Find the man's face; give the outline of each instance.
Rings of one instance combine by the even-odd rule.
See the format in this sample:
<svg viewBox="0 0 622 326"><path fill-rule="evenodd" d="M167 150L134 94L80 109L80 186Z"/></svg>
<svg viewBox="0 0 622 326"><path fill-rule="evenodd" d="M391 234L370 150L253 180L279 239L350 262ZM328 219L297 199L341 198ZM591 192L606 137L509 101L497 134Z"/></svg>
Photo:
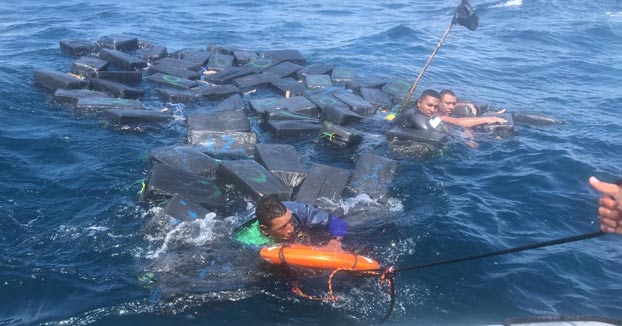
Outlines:
<svg viewBox="0 0 622 326"><path fill-rule="evenodd" d="M436 112L439 101L438 99L431 96L425 96L424 98L417 101L417 105L419 112L427 116L431 116Z"/></svg>
<svg viewBox="0 0 622 326"><path fill-rule="evenodd" d="M277 218L272 219L270 227L262 226L262 231L267 235L275 240L284 241L290 240L294 234L294 226L292 216L292 212L288 209L283 215Z"/></svg>
<svg viewBox="0 0 622 326"><path fill-rule="evenodd" d="M449 94L446 94L442 96L438 107L440 112L445 115L451 115L456 106L457 102L457 98L456 97Z"/></svg>

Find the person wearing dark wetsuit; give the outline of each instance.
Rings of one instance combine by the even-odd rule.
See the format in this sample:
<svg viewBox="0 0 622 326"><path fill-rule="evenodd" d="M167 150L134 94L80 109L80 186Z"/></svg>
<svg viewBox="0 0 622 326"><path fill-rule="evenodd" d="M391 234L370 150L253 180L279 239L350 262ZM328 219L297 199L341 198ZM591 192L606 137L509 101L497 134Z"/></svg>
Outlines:
<svg viewBox="0 0 622 326"><path fill-rule="evenodd" d="M395 120L395 124L400 127L441 132L448 133L450 129L442 122L440 118L436 116L437 111L440 100L440 94L432 89L424 90L416 103L417 109L409 109L401 113Z"/></svg>
<svg viewBox="0 0 622 326"><path fill-rule="evenodd" d="M337 251L341 250L341 241L347 232L347 225L345 221L312 205L288 201L282 202L274 196L265 196L260 199L255 210L255 217L238 228L235 233L235 239L240 243L257 246L273 244L280 242L295 242L312 232L323 233L330 238L325 248Z"/></svg>
<svg viewBox="0 0 622 326"><path fill-rule="evenodd" d="M465 128L471 128L482 125L489 124L504 124L508 121L500 117L491 116L485 117L455 117L452 115L457 103L457 98L454 92L450 90L444 90L440 92L440 100L438 106L438 110L437 114L443 122L459 126Z"/></svg>

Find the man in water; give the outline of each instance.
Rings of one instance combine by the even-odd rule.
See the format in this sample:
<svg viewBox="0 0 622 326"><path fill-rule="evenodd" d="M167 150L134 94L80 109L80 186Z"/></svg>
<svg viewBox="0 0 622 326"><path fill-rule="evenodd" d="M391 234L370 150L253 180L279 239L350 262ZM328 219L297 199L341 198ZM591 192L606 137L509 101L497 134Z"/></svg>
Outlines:
<svg viewBox="0 0 622 326"><path fill-rule="evenodd" d="M508 122L504 119L499 117L452 117L453 111L458 103L457 98L454 92L450 90L444 90L440 92L440 98L438 106L438 112L437 114L443 122L459 126L465 128L472 128L480 125L489 124L493 124L497 123L502 124Z"/></svg>
<svg viewBox="0 0 622 326"><path fill-rule="evenodd" d="M443 124L441 118L436 116L437 110L440 100L440 94L434 90L430 89L426 89L422 93L416 103L417 109L409 109L403 112L396 118L395 123L398 126L402 127L443 132L449 132L447 126Z"/></svg>
<svg viewBox="0 0 622 326"><path fill-rule="evenodd" d="M300 241L315 231L325 236L330 235L330 239L324 248L336 251L342 251L341 242L347 231L347 225L345 221L333 215L307 204L286 201L282 202L274 196L264 196L259 201L255 210L256 217L245 223L235 232L236 241L246 244L260 246L283 242L293 242Z"/></svg>
<svg viewBox="0 0 622 326"><path fill-rule="evenodd" d="M603 194L599 199L600 206L598 210L599 215L600 227L603 232L622 234L622 188L618 185L599 181L596 177L590 177L589 182L592 187Z"/></svg>

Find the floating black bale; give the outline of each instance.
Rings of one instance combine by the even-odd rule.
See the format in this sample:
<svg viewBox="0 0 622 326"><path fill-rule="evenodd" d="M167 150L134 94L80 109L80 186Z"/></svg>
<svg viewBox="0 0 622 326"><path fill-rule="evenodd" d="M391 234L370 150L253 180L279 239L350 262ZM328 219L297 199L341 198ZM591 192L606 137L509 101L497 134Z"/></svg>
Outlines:
<svg viewBox="0 0 622 326"><path fill-rule="evenodd" d="M324 110L327 106L333 107L337 107L345 110L349 110L349 106L340 101L335 97L331 94L336 93L333 91L329 92L325 91L322 91L308 96L306 97L315 104L320 110L320 111Z"/></svg>
<svg viewBox="0 0 622 326"><path fill-rule="evenodd" d="M344 148L357 145L362 141L363 137L362 133L354 129L343 127L328 121L323 121L322 124L323 125L320 136L318 138L319 143L327 144L340 148Z"/></svg>
<svg viewBox="0 0 622 326"><path fill-rule="evenodd" d="M177 89L156 89L157 94L162 101L168 103L189 103L194 101L197 99L194 93L187 90Z"/></svg>
<svg viewBox="0 0 622 326"><path fill-rule="evenodd" d="M208 207L223 207L226 203L222 190L211 180L188 172L159 163L155 163L150 175L143 195L145 199L150 199L157 200L165 198L169 198L176 194L178 194L203 206Z"/></svg>
<svg viewBox="0 0 622 326"><path fill-rule="evenodd" d="M312 136L318 135L322 127L318 119L310 119L308 120L272 120L267 123L269 128L273 133L275 138L295 137Z"/></svg>
<svg viewBox="0 0 622 326"><path fill-rule="evenodd" d="M234 58L235 60L234 56L230 55L218 54L212 54L209 59L207 66L208 69L212 70L216 70L220 71L233 66Z"/></svg>
<svg viewBox="0 0 622 326"><path fill-rule="evenodd" d="M235 59L235 64L239 66L246 64L252 61L257 59L257 53L253 51L240 50L236 50L232 53Z"/></svg>
<svg viewBox="0 0 622 326"><path fill-rule="evenodd" d="M356 70L348 67L335 67L332 71L331 76L330 76L333 83L340 85L344 85L349 82L353 82L357 75L357 74Z"/></svg>
<svg viewBox="0 0 622 326"><path fill-rule="evenodd" d="M204 66L208 63L210 56L211 58L211 53L204 50L194 49L184 49L175 52L172 56L180 59L194 63L200 66Z"/></svg>
<svg viewBox="0 0 622 326"><path fill-rule="evenodd" d="M405 99L409 92L411 87L411 83L405 80L401 79L397 79L391 81L383 86L382 89L385 93L389 95L394 102L398 102L400 103Z"/></svg>
<svg viewBox="0 0 622 326"><path fill-rule="evenodd" d="M511 112L515 124L541 125L551 125L564 124L565 122L548 116L531 113L519 112Z"/></svg>
<svg viewBox="0 0 622 326"><path fill-rule="evenodd" d="M57 89L54 94L54 99L57 104L64 105L68 105L75 106L79 99L83 98L92 97L109 97L109 95L103 92L81 89Z"/></svg>
<svg viewBox="0 0 622 326"><path fill-rule="evenodd" d="M93 53L95 52L97 47L95 43L87 40L77 39L62 39L59 43L60 48L61 52L71 55L76 56L81 56Z"/></svg>
<svg viewBox="0 0 622 326"><path fill-rule="evenodd" d="M295 200L299 202L311 204L319 204L318 198L326 198L333 201L339 200L350 177L350 171L335 167L314 163L311 167L305 179L301 185L296 195Z"/></svg>
<svg viewBox="0 0 622 326"><path fill-rule="evenodd" d="M323 89L328 88L332 86L332 83L329 75L310 75L308 74L304 76L304 78L306 87L310 89Z"/></svg>
<svg viewBox="0 0 622 326"><path fill-rule="evenodd" d="M292 189L298 187L307 175L307 171L302 162L302 159L300 155L292 145L282 144L257 144L255 150L255 159L273 174Z"/></svg>
<svg viewBox="0 0 622 326"><path fill-rule="evenodd" d="M175 194L167 203L162 212L163 215L168 216L175 219L179 221L193 221L193 220L205 218L210 212L199 205L190 200L189 200L178 194Z"/></svg>
<svg viewBox="0 0 622 326"><path fill-rule="evenodd" d="M341 106L326 105L321 112L320 119L329 121L340 125L360 121L364 117L350 110L349 108Z"/></svg>
<svg viewBox="0 0 622 326"><path fill-rule="evenodd" d="M391 109L392 105L391 99L388 94L379 89L373 88L368 88L364 87L359 89L359 93L361 94L362 98L373 105L378 108L385 109Z"/></svg>
<svg viewBox="0 0 622 326"><path fill-rule="evenodd" d="M381 89L388 82L385 80L369 78L362 78L357 76L354 80L346 82L346 87L360 93L361 88Z"/></svg>
<svg viewBox="0 0 622 326"><path fill-rule="evenodd" d="M353 192L359 194L366 193L372 198L384 197L388 193L389 187L393 181L397 167L397 162L393 160L384 157L369 153L364 153L359 158L350 182L349 187Z"/></svg>
<svg viewBox="0 0 622 326"><path fill-rule="evenodd" d="M349 106L350 110L362 116L370 116L376 113L376 108L372 104L358 96L354 94L347 92L336 92L332 95L342 102Z"/></svg>
<svg viewBox="0 0 622 326"><path fill-rule="evenodd" d="M124 109L110 109L104 111L104 115L120 124L125 124L143 122L159 122L168 120L172 119L172 115L158 111L148 110Z"/></svg>
<svg viewBox="0 0 622 326"><path fill-rule="evenodd" d="M489 133L495 137L506 137L510 135L514 132L514 123L513 119L512 114L508 113L486 113L481 116L488 117L499 117L505 119L507 123L501 124L491 124L483 125L479 126L479 129L484 132Z"/></svg>
<svg viewBox="0 0 622 326"><path fill-rule="evenodd" d="M96 57L87 56L83 56L78 59L72 63L71 69L71 73L77 75L83 76L87 76L87 73L93 71L93 72L98 71L105 70L110 62L103 60Z"/></svg>
<svg viewBox="0 0 622 326"><path fill-rule="evenodd" d="M185 69L193 71L198 72L201 66L198 63L181 59L174 58L170 58L166 57L168 58L163 58L158 60L154 62L154 66L165 66L182 69Z"/></svg>
<svg viewBox="0 0 622 326"><path fill-rule="evenodd" d="M80 98L76 104L76 109L80 111L100 110L119 109L142 110L144 109L144 105L140 101L128 99L113 98L105 97L87 97L83 98Z"/></svg>
<svg viewBox="0 0 622 326"><path fill-rule="evenodd" d="M171 75L159 73L157 73L145 78L149 81L158 84L170 87L184 89L188 89L193 88L198 86L197 82L192 80L179 77Z"/></svg>
<svg viewBox="0 0 622 326"><path fill-rule="evenodd" d="M325 75L330 74L333 68L333 66L321 63L316 63L308 66L296 72L296 77L300 80L301 80L307 75Z"/></svg>
<svg viewBox="0 0 622 326"><path fill-rule="evenodd" d="M91 79L95 78L109 80L125 84L134 85L140 83L142 80L142 71L96 71L98 72L90 71L92 72L87 72L86 76Z"/></svg>
<svg viewBox="0 0 622 326"><path fill-rule="evenodd" d="M134 51L139 49L138 42L137 38L127 36L119 35L112 35L110 36L106 36L101 38L97 41L97 45L101 48L122 51Z"/></svg>
<svg viewBox="0 0 622 326"><path fill-rule="evenodd" d="M313 115L313 116L297 113L292 112L286 109L277 109L279 110L265 111L260 115L261 122L266 123L273 120L277 121L280 120L317 120L317 115Z"/></svg>
<svg viewBox="0 0 622 326"><path fill-rule="evenodd" d="M102 49L99 53L100 58L111 62L127 70L138 70L143 68L147 66L147 62L144 60L135 56L120 51L107 49Z"/></svg>
<svg viewBox="0 0 622 326"><path fill-rule="evenodd" d="M294 113L308 116L315 117L315 118L319 117L319 111L317 106L312 102L306 98L302 96L295 96L281 100L285 104L285 109Z"/></svg>
<svg viewBox="0 0 622 326"><path fill-rule="evenodd" d="M245 108L245 104L242 97L238 94L233 94L235 95L230 96L214 107L213 111L229 111L242 110Z"/></svg>
<svg viewBox="0 0 622 326"><path fill-rule="evenodd" d="M269 72L277 75L281 78L284 78L289 77L293 75L298 71L303 68L303 66L287 61L285 61L266 69L265 72Z"/></svg>
<svg viewBox="0 0 622 326"><path fill-rule="evenodd" d="M410 140L420 142L428 143L437 146L441 146L446 143L449 139L448 134L429 130L422 130L410 128L395 127L387 132L387 138L389 139Z"/></svg>
<svg viewBox="0 0 622 326"><path fill-rule="evenodd" d="M125 84L109 80L108 80L94 78L89 80L89 88L93 90L105 92L115 97L127 99L137 99L144 96L144 92L140 89L129 86Z"/></svg>
<svg viewBox="0 0 622 326"><path fill-rule="evenodd" d="M199 150L211 156L219 158L226 158L230 157L235 158L243 158L252 157L257 140L255 133L251 132L221 132L204 130L202 131L188 131L188 137L189 143L200 146Z"/></svg>
<svg viewBox="0 0 622 326"><path fill-rule="evenodd" d="M270 84L277 90L285 96L295 96L302 95L307 88L304 84L298 82L292 78L285 78L283 79L273 80Z"/></svg>
<svg viewBox="0 0 622 326"><path fill-rule="evenodd" d="M59 72L55 71L39 70L35 70L33 73L34 79L34 84L43 88L48 91L53 92L59 89L83 89L87 87L88 83L87 81L71 76L66 73Z"/></svg>
<svg viewBox="0 0 622 326"><path fill-rule="evenodd" d="M222 99L233 95L242 93L240 89L232 85L200 85L199 87L193 90L193 91L196 96L208 99Z"/></svg>
<svg viewBox="0 0 622 326"><path fill-rule="evenodd" d="M148 62L152 62L159 59L166 57L168 54L167 48L166 46L148 43L142 42L139 41L139 49L135 52L136 56Z"/></svg>
<svg viewBox="0 0 622 326"><path fill-rule="evenodd" d="M282 61L272 58L266 57L264 58L258 58L240 67L242 69L251 73L253 73L258 74L271 67L276 65Z"/></svg>
<svg viewBox="0 0 622 326"><path fill-rule="evenodd" d="M281 200L286 201L291 199L291 189L275 176L254 160L238 160L234 161L223 161L218 170L218 179L227 184L232 184L244 193L251 196L255 201L264 196L274 195Z"/></svg>
<svg viewBox="0 0 622 326"><path fill-rule="evenodd" d="M208 44L207 46L207 50L212 53L222 54L231 55L236 49L231 48L227 47L217 44Z"/></svg>
<svg viewBox="0 0 622 326"><path fill-rule="evenodd" d="M219 164L216 160L201 152L191 146L178 145L161 148L155 150L151 153L151 157L156 161L188 172L193 174L200 175L211 179L216 178L216 172Z"/></svg>
<svg viewBox="0 0 622 326"><path fill-rule="evenodd" d="M246 70L239 67L229 67L222 70L212 74L207 75L203 78L207 81L217 84L225 84L237 78L243 77L252 74L252 72Z"/></svg>
<svg viewBox="0 0 622 326"><path fill-rule="evenodd" d="M273 59L276 61L289 61L296 64L302 65L305 63L305 59L303 55L297 50L273 50L271 51L266 51L263 53L264 57Z"/></svg>
<svg viewBox="0 0 622 326"><path fill-rule="evenodd" d="M266 72L258 74L253 74L238 78L233 80L234 85L242 89L250 89L256 87L264 86L270 84L274 80L278 80L280 77L272 73Z"/></svg>
<svg viewBox="0 0 622 326"><path fill-rule="evenodd" d="M256 114L261 115L265 113L270 111L274 111L286 108L286 104L282 98L264 98L266 99L249 100L249 111Z"/></svg>
<svg viewBox="0 0 622 326"><path fill-rule="evenodd" d="M198 69L196 64L194 63L176 59L168 58L164 58L154 62L154 65L149 67L149 74L161 73L165 74L172 75L186 79L195 80L200 78L200 73L192 69Z"/></svg>
<svg viewBox="0 0 622 326"><path fill-rule="evenodd" d="M250 124L247 118L246 112L243 110L239 110L235 111L225 111L202 113L193 114L187 117L188 131L200 131L204 130L217 131L237 131L246 132L250 131Z"/></svg>

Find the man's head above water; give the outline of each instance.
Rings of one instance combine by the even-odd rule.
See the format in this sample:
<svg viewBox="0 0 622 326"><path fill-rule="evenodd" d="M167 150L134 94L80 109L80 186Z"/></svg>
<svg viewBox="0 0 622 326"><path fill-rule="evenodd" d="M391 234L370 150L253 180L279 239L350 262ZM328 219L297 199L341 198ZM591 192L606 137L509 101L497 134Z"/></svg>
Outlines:
<svg viewBox="0 0 622 326"><path fill-rule="evenodd" d="M457 98L454 92L450 90L444 90L440 92L440 100L438 108L439 114L447 116L451 116L457 104Z"/></svg>
<svg viewBox="0 0 622 326"><path fill-rule="evenodd" d="M292 239L295 231L294 226L292 212L286 208L280 200L275 196L265 196L261 198L256 207L255 214L259 222L260 231L265 235L270 237L278 241L286 241Z"/></svg>
<svg viewBox="0 0 622 326"><path fill-rule="evenodd" d="M430 89L425 89L422 93L420 97L416 102L417 108L419 112L429 117L433 116L436 112L440 101L440 96L438 92L434 90Z"/></svg>

